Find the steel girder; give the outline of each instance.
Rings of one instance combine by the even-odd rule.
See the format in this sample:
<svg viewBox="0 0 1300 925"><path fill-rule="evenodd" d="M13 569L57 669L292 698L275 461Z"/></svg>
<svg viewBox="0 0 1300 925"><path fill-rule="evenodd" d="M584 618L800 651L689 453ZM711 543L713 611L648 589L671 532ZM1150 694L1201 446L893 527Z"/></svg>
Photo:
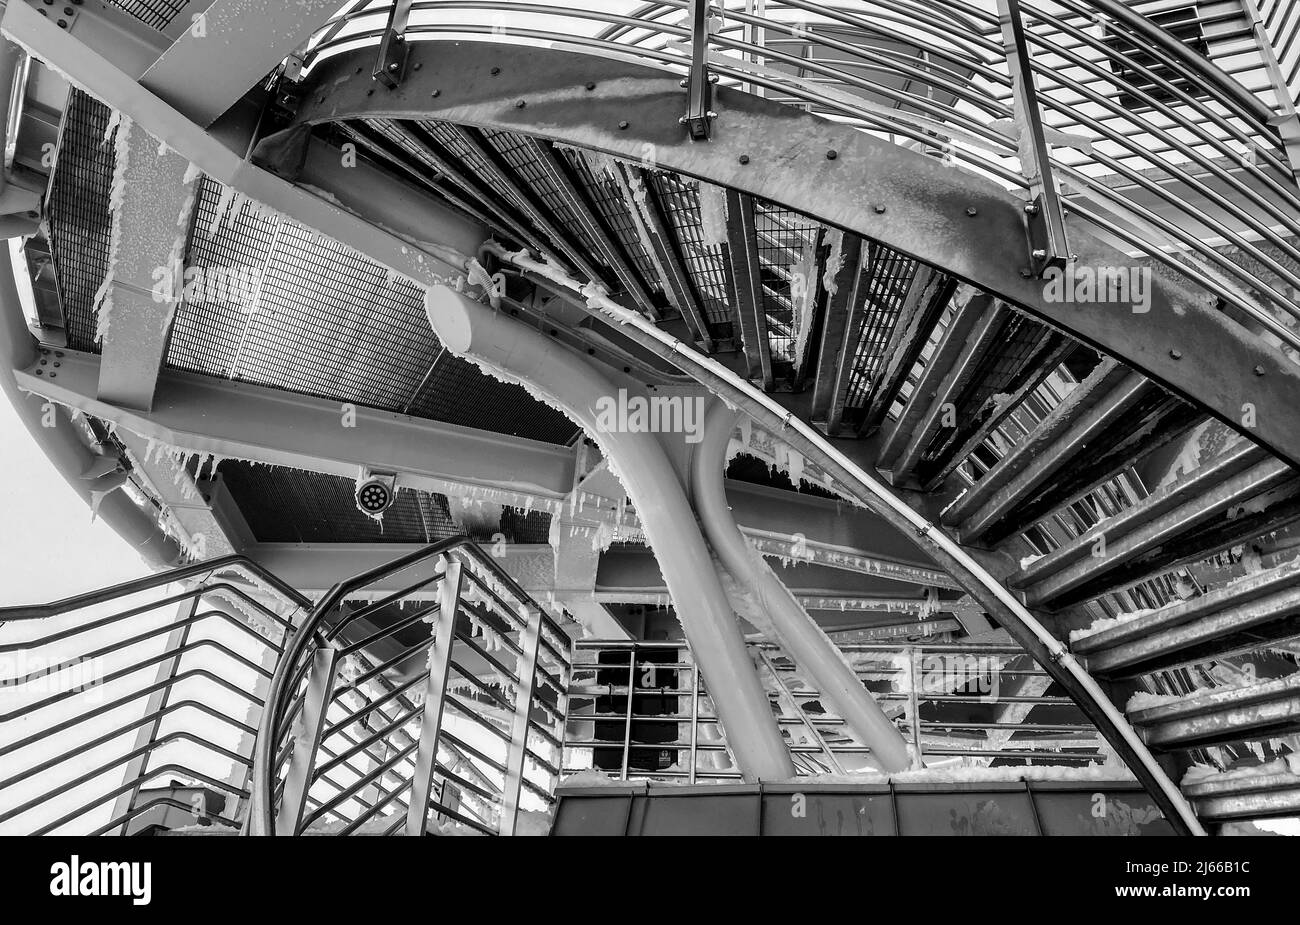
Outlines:
<svg viewBox="0 0 1300 925"><path fill-rule="evenodd" d="M683 100L677 76L663 70L573 51L481 42L429 42L412 45L409 76L397 89L376 91L371 81L354 76L374 50L358 50L320 63L306 80L300 124L371 118L443 120L543 137L639 162L651 150L656 166L769 200L880 242L984 289L1118 358L1239 429L1244 415L1255 415L1251 436L1294 464L1300 464L1300 425L1293 410L1300 387L1300 368L1276 348L1216 310L1213 298L1189 284L1152 274L1149 311L1137 312L1133 303L1048 301L1042 280L1027 277L1025 203L991 181L928 156L874 138L851 127L730 88L716 88L714 132L708 142L692 142L678 121ZM1068 231L1081 267L1131 267L1138 262L1091 235L1083 223L1073 218Z"/></svg>

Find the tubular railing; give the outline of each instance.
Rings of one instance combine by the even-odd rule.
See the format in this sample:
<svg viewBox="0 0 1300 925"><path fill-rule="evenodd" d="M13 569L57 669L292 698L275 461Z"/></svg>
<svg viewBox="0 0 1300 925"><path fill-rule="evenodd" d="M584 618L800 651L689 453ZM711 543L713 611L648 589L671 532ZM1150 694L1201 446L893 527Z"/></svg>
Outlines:
<svg viewBox="0 0 1300 925"><path fill-rule="evenodd" d="M1187 46L1119 0L1028 0L1019 4L1050 149L1050 167L1075 218L1134 257L1166 264L1217 297L1243 320L1300 350L1300 336L1290 326L1300 315L1296 299L1300 190L1271 105L1272 79L1250 19L1243 15L1240 32L1211 36L1225 50L1222 65ZM821 113L896 143L915 146L982 174L1017 192L1030 189L1033 168L1020 162L1021 126L994 3L861 0L853 3L767 0L762 16L741 0L714 0L707 67L723 82ZM597 0L565 3L504 0L427 0L413 3L406 33L413 40L480 40L561 46L599 55L617 55L685 75L691 60L690 0L666 0L638 5ZM355 3L316 35L307 60L380 41L390 2ZM1290 62L1294 29L1289 28L1279 56ZM1247 259L1233 260L1221 251L1227 244ZM1255 50L1239 54L1242 40Z"/></svg>
<svg viewBox="0 0 1300 925"><path fill-rule="evenodd" d="M244 557L227 556L45 605L0 608L0 832L19 834L130 834L172 808L189 814L194 825L234 825L247 805L252 746L265 690L296 613L305 612L310 602ZM176 799L172 789L178 781L213 797L187 802Z"/></svg>
<svg viewBox="0 0 1300 925"><path fill-rule="evenodd" d="M1016 646L975 644L894 645L841 645L841 650L912 747L916 767L983 767L1012 765L1087 766L1113 760L1107 744L1068 696L1049 693L1049 676ZM684 642L635 642L584 640L575 645L563 766L564 775L593 772L620 779L697 781L740 779L703 680ZM776 646L754 643L751 648L800 776L842 773L871 766L869 749L856 739Z"/></svg>
<svg viewBox="0 0 1300 925"><path fill-rule="evenodd" d="M571 647L563 630L496 563L465 536L440 542L333 587L294 635L274 676L257 742L250 831L255 834L424 834L456 827L470 834L516 834L529 810L547 812L558 780Z"/></svg>

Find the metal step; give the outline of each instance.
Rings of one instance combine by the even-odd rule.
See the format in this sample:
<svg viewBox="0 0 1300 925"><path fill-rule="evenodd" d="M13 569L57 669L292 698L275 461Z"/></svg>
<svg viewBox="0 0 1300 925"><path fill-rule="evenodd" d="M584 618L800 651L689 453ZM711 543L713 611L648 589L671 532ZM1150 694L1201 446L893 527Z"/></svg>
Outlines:
<svg viewBox="0 0 1300 925"><path fill-rule="evenodd" d="M1246 686L1208 690L1184 697L1177 702L1158 705L1131 711L1129 717L1150 747L1166 749L1196 747L1287 735L1300 731L1300 672L1291 675Z"/></svg>
<svg viewBox="0 0 1300 925"><path fill-rule="evenodd" d="M1072 641L1071 650L1082 656L1090 673L1102 676L1131 675L1285 638L1300 634L1300 558L1260 573L1248 576L1204 595L1147 613L1111 628Z"/></svg>
<svg viewBox="0 0 1300 925"><path fill-rule="evenodd" d="M1134 570L1142 573L1141 561L1150 553L1173 548L1173 541L1209 525L1223 531L1222 519L1236 521L1224 537L1207 537L1207 544L1240 541L1256 535L1253 525L1275 507L1280 513L1289 497L1300 493L1300 485L1290 467L1251 444L1242 444L1146 498L1133 507L1105 521L1009 577L1008 584L1023 589L1029 606L1045 606L1078 589L1087 589L1089 597L1134 580ZM1232 513L1247 502L1279 489L1283 490L1257 511L1232 518ZM1197 545L1191 554L1199 559L1213 551L1211 545ZM1162 557L1147 572L1165 571L1169 566Z"/></svg>
<svg viewBox="0 0 1300 925"><path fill-rule="evenodd" d="M963 543L975 541L1012 511L1034 489L1045 482L1076 454L1082 446L1099 438L1113 421L1131 407L1152 386L1142 377L1106 359L1055 408L1039 424L1030 434L1013 448L943 514L942 521L945 525L957 527Z"/></svg>
<svg viewBox="0 0 1300 925"><path fill-rule="evenodd" d="M1294 815L1300 812L1300 775L1292 772L1279 762L1276 769L1268 773L1260 773L1254 769L1228 772L1184 783L1181 789L1192 802L1200 819L1209 822L1223 822L1238 819L1256 819L1265 817Z"/></svg>

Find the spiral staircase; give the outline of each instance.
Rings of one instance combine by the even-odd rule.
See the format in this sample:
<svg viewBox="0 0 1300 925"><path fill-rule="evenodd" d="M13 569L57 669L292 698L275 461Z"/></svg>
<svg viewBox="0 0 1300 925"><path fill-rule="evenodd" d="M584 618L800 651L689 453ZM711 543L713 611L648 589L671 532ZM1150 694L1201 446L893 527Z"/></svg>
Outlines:
<svg viewBox="0 0 1300 925"><path fill-rule="evenodd" d="M25 253L36 317L6 312L14 404L55 402L82 425L38 438L88 497L123 472L144 497L101 491L100 514L165 567L200 560L113 594L0 613L0 634L185 580L189 616L148 630L169 647L135 669L164 665L130 749L47 790L22 790L75 753L41 757L0 785L15 795L0 819L46 832L96 813L95 830L125 832L207 788L226 802L201 818L250 833L524 831L540 813L559 831L671 831L691 824L696 786L716 827L779 832L768 808L821 785L824 807L869 816L880 834L943 829L948 798L963 788L1022 806L991 823L969 799L966 830L1076 831L1093 793L1111 786L1137 809L1115 827L1193 834L1234 822L1300 814L1299 479L1300 135L1295 108L1300 13L1287 3L961 2L518 3L511 0L313 4L278 13L238 61L268 79L230 92L196 78L214 53L179 10L161 27L131 3L83 6L62 26L34 4L10 0L2 30L70 89ZM647 508L615 484L624 465L517 372L492 365L425 320L426 291L442 287L643 394L721 400L740 413L727 468L734 509L746 483L763 491L745 535L769 559L842 575L852 591L792 590L906 737L916 767L828 796L870 754L793 662L749 622L752 667L804 783L749 774L736 749L747 730L721 727L690 631L604 637L608 618L667 614L663 580L612 582L648 543ZM374 545L341 561L300 528L292 550L262 517L306 520L293 491L317 494L360 464L443 506L417 509L405 556ZM256 323L221 301L179 297L160 331L149 308L149 271L175 255L188 267L261 266ZM918 659L947 647L985 659L977 675L1015 685L990 714L962 715L963 685L918 700ZM250 673L238 711L184 695L176 665L194 647L218 651ZM408 428L344 454L309 437L342 406L376 429L439 423L430 461L402 448L422 438ZM532 585L518 559L486 554L500 526L546 514L555 573ZM183 704L219 720L224 733L198 743L236 770L219 777L151 754L198 733L157 725ZM837 499L840 521L894 540L850 543L770 512L786 501L808 511ZM62 717L48 698L4 718L44 717L1 746L5 755L106 710ZM187 635L200 599L222 601L207 617L253 639L253 649ZM1003 772L940 789L915 778L955 757ZM123 784L52 817L40 808L100 775L127 769ZM102 623L77 623L5 643L6 653L57 645ZM127 607L86 651L97 658L140 634ZM16 98L19 155L39 142L39 100ZM834 609L911 613L836 631ZM304 473L272 491L255 462ZM194 554L194 536L220 537L225 558ZM197 9L217 31L239 2ZM590 585L576 605L561 558ZM885 625L912 639L876 653ZM559 446L577 460L543 480ZM1122 783L1099 783L1098 768L1124 768ZM638 684L645 665L670 681ZM474 520L484 501L502 517Z"/></svg>

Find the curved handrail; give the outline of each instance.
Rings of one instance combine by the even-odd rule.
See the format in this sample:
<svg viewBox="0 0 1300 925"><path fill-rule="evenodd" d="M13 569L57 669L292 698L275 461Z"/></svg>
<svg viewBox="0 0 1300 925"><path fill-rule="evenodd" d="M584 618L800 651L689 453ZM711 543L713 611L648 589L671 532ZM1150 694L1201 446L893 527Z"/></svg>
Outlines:
<svg viewBox="0 0 1300 925"><path fill-rule="evenodd" d="M1039 54L1030 63L1040 83L1040 102L1067 130L1091 132L1084 146L1056 145L1050 159L1059 176L1075 186L1069 208L1103 234L1186 277L1297 350L1300 338L1278 314L1300 318L1300 304L1285 288L1300 282L1289 266L1300 254L1290 238L1300 234L1300 192L1271 111L1235 78L1117 0L1065 0L1060 8L1026 3L1023 14L1041 25L1026 35ZM816 0L772 0L765 16L726 9L727 28L710 36L710 45L727 53L709 63L715 74L830 109L869 131L942 146L947 155L1007 186L1026 183L1008 164L1018 155L1014 137L972 117L972 112L997 110L1010 120L1011 95L994 13L957 0L938 10L908 5L909 18L897 36L921 49L915 65L880 47L852 45L818 27L830 21L882 37L887 32L863 12ZM683 69L689 62L678 46L691 37L674 14L688 9L688 0L658 0L618 14L584 3L547 5L507 0L426 0L412 4L411 39L472 36L500 30L484 23L491 13L532 12L534 18L506 24L506 41L583 46L592 52L633 55L660 68ZM319 33L309 58L375 43L382 32L369 26L389 5L381 2L348 11ZM1206 214L1179 191L1193 191L1237 225L1220 229L1248 260L1232 261L1188 229ZM1141 58L1082 31L1102 16L1144 50ZM1131 92L1152 114L1136 112L1103 88L1124 82L1104 70L1108 63L1139 77ZM760 46L733 34L738 26L760 28L780 38L781 48ZM886 116L866 100L852 103L854 90L895 100L899 112ZM899 88L872 72L910 73L927 61L915 86ZM816 75L818 87L793 74L774 72L758 59ZM951 136L935 138L917 119L951 127ZM1104 173L1136 191L1136 198L1097 180ZM953 103L931 99L923 90L933 85L952 95ZM788 53L792 40L815 50L807 60ZM976 75L964 84L952 81L958 66ZM816 18L808 30L790 21L791 15ZM557 23L566 19L578 26L567 34ZM1171 188L1145 174L1154 169ZM1153 197L1159 207L1144 205L1141 197ZM1165 206L1186 221L1161 213Z"/></svg>
<svg viewBox="0 0 1300 925"><path fill-rule="evenodd" d="M804 421L730 369L610 299L594 295L553 266L533 260L529 255L512 253L497 245L487 246L503 261L574 292L588 311L618 320L639 344L684 367L764 427L783 435L794 447L825 468L851 494L894 525L916 536L914 541L959 580L972 596L997 615L1000 623L1075 700L1122 757L1181 834L1205 835L1192 808L1126 719L1060 640L1053 636L1016 597L935 524L923 516Z"/></svg>
<svg viewBox="0 0 1300 925"><path fill-rule="evenodd" d="M70 611L104 603L110 600L165 586L169 584L238 567L246 570L269 587L298 606L306 609L311 607L312 601L260 565L244 555L232 554L167 570L45 604L0 607L0 622L47 619Z"/></svg>
<svg viewBox="0 0 1300 925"><path fill-rule="evenodd" d="M282 754L278 748L295 687L302 677L301 667L313 644L325 643L336 638L349 621L342 621L326 629L326 620L348 596L380 580L440 556L455 552L471 560L474 565L490 572L493 578L521 601L533 600L500 565L484 553L470 537L463 535L439 541L335 584L312 609L287 643L272 679L253 752L249 834L275 835L275 815L276 769ZM558 628L539 607L542 619L555 632Z"/></svg>

